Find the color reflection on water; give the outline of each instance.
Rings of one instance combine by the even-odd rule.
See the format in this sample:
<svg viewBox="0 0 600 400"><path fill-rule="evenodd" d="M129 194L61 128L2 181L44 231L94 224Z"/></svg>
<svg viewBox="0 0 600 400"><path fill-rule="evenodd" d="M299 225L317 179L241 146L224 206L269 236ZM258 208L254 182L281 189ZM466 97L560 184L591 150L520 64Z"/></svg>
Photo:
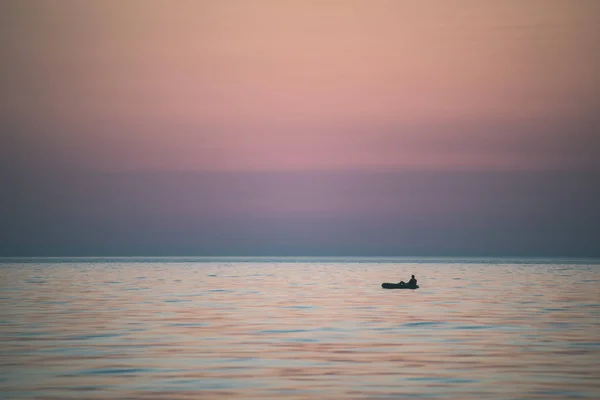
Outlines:
<svg viewBox="0 0 600 400"><path fill-rule="evenodd" d="M600 269L599 265L434 263L205 262L166 262L9 263L1 265L0 300L0 392L5 399L163 399L228 398L253 399L284 398L297 399L320 398L332 399L375 398L526 399L600 398ZM380 282L405 280L415 272L421 289L414 291L382 290Z"/></svg>

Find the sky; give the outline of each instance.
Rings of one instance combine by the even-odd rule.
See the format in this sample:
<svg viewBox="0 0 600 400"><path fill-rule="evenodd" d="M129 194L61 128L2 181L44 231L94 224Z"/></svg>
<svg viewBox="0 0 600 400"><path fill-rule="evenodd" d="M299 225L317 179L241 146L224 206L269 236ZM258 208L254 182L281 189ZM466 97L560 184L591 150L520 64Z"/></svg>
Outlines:
<svg viewBox="0 0 600 400"><path fill-rule="evenodd" d="M0 202L0 255L553 255L582 256L599 255L600 213L593 207L600 193L600 36L600 2L593 0L301 0L128 1L5 0L0 3L0 178L4 194Z"/></svg>

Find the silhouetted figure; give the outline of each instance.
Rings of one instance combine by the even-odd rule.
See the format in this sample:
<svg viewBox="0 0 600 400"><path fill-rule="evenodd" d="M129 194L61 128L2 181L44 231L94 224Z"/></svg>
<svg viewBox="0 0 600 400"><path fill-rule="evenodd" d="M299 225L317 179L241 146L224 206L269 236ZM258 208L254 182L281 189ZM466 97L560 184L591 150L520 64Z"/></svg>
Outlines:
<svg viewBox="0 0 600 400"><path fill-rule="evenodd" d="M411 278L408 283L407 286L412 287L414 287L413 288L417 286L417 281L414 275L412 275Z"/></svg>
<svg viewBox="0 0 600 400"><path fill-rule="evenodd" d="M405 281L400 281L398 285L405 286L412 288L415 288L417 285L417 280L416 280L414 275L412 275L411 278L408 283L403 282Z"/></svg>

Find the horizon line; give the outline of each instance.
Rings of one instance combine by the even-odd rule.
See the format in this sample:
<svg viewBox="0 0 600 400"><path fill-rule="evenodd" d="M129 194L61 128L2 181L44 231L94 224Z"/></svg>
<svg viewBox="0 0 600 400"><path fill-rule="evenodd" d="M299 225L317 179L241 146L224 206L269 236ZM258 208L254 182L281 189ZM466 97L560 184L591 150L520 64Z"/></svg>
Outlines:
<svg viewBox="0 0 600 400"><path fill-rule="evenodd" d="M328 255L324 256L314 255L176 255L159 255L155 256L151 255L106 255L84 256L71 255L67 256L0 256L0 260L13 259L97 259L134 258L138 259L151 258L176 259L283 259L432 259L455 260L473 259L474 260L521 260L596 260L600 261L600 256L520 256L516 255L506 256L448 256L398 255L365 256L355 255Z"/></svg>

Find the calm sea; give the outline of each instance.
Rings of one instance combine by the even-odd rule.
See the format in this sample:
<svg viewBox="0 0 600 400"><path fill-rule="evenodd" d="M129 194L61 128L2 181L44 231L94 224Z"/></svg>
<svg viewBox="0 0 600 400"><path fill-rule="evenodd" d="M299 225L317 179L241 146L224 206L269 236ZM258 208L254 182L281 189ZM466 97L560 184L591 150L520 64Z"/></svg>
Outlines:
<svg viewBox="0 0 600 400"><path fill-rule="evenodd" d="M0 260L0 399L402 399L425 398L460 399L533 399L600 398L600 265L598 261L516 260L368 259L202 259L171 258L165 259L56 259ZM380 283L407 280L415 273L420 290L383 290Z"/></svg>

